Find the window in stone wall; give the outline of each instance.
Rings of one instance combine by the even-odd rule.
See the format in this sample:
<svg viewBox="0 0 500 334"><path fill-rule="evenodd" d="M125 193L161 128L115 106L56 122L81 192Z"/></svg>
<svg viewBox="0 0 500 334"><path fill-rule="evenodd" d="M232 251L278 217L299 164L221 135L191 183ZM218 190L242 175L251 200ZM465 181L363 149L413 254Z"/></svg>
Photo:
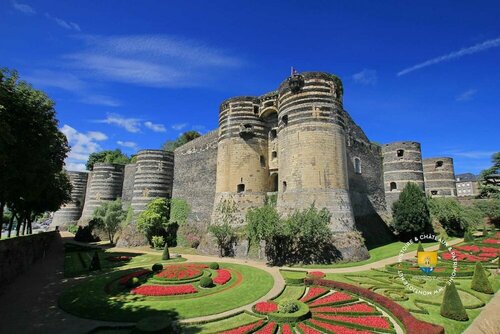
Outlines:
<svg viewBox="0 0 500 334"><path fill-rule="evenodd" d="M283 181L283 192L285 192L287 188L287 182L285 181Z"/></svg>
<svg viewBox="0 0 500 334"><path fill-rule="evenodd" d="M438 195L438 191L436 190L432 190L431 193L431 195Z"/></svg>
<svg viewBox="0 0 500 334"><path fill-rule="evenodd" d="M399 157L403 157L404 155L404 150L400 149L401 150L397 150L397 156Z"/></svg>
<svg viewBox="0 0 500 334"><path fill-rule="evenodd" d="M443 166L443 161L436 161L435 168L442 168Z"/></svg>
<svg viewBox="0 0 500 334"><path fill-rule="evenodd" d="M395 182L391 182L390 185L390 191L396 190L397 188L397 184Z"/></svg>
<svg viewBox="0 0 500 334"><path fill-rule="evenodd" d="M273 140L277 137L277 133L276 129L272 129L270 132L270 139Z"/></svg>
<svg viewBox="0 0 500 334"><path fill-rule="evenodd" d="M260 163L261 167L265 167L266 165L265 157L262 155L260 157Z"/></svg>
<svg viewBox="0 0 500 334"><path fill-rule="evenodd" d="M271 192L275 192L278 191L278 175L277 173L273 173L271 176Z"/></svg>
<svg viewBox="0 0 500 334"><path fill-rule="evenodd" d="M245 191L245 184L238 184L237 187L237 193L240 193Z"/></svg>
<svg viewBox="0 0 500 334"><path fill-rule="evenodd" d="M288 115L283 115L281 119L283 124L286 125L288 124Z"/></svg>
<svg viewBox="0 0 500 334"><path fill-rule="evenodd" d="M354 169L356 174L361 174L361 162L360 158L356 158L358 157L354 158Z"/></svg>
<svg viewBox="0 0 500 334"><path fill-rule="evenodd" d="M272 151L272 159L276 159L277 157L277 151Z"/></svg>
<svg viewBox="0 0 500 334"><path fill-rule="evenodd" d="M253 109L254 107L254 114L258 114L259 112L259 106L255 105L254 105Z"/></svg>

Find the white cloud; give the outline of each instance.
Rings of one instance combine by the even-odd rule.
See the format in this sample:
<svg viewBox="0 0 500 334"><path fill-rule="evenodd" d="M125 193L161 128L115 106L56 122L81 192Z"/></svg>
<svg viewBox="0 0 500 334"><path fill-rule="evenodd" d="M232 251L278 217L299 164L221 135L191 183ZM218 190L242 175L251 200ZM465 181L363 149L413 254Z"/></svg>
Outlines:
<svg viewBox="0 0 500 334"><path fill-rule="evenodd" d="M95 121L98 123L104 123L118 126L119 127L123 128L127 131L132 133L136 133L140 132L141 121L140 119L130 118L126 118L120 115L116 114L108 114L106 119Z"/></svg>
<svg viewBox="0 0 500 334"><path fill-rule="evenodd" d="M121 102L111 97L102 95L88 95L80 100L80 102L93 105L99 105L111 107L117 107L121 106Z"/></svg>
<svg viewBox="0 0 500 334"><path fill-rule="evenodd" d="M68 73L59 72L48 70L37 70L23 78L27 81L35 85L42 87L53 87L70 91L75 92L81 92L87 88L87 84L76 76L72 74Z"/></svg>
<svg viewBox="0 0 500 334"><path fill-rule="evenodd" d="M351 78L357 83L364 85L375 85L377 81L377 72L374 70L364 69L360 72L356 73Z"/></svg>
<svg viewBox="0 0 500 334"><path fill-rule="evenodd" d="M112 36L108 37L98 36L77 36L85 41L85 49L76 53L65 55L64 59L69 60L71 66L86 71L91 75L101 80L136 84L145 86L162 87L184 87L205 85L215 71L240 67L243 63L237 58L227 55L221 50L207 46L201 43L167 36L143 35L131 35L127 36Z"/></svg>
<svg viewBox="0 0 500 334"><path fill-rule="evenodd" d="M177 123L179 124L175 124L171 126L173 130L179 131L186 127L189 124L185 123Z"/></svg>
<svg viewBox="0 0 500 334"><path fill-rule="evenodd" d="M121 146L126 148L130 148L136 151L139 149L137 143L130 141L117 141L117 144Z"/></svg>
<svg viewBox="0 0 500 334"><path fill-rule="evenodd" d="M477 90L475 89L470 89L462 93L456 97L456 101L460 102L464 102L472 100L477 92Z"/></svg>
<svg viewBox="0 0 500 334"><path fill-rule="evenodd" d="M36 12L34 8L26 4L21 3L14 1L11 2L13 8L27 15L32 15L36 14Z"/></svg>
<svg viewBox="0 0 500 334"><path fill-rule="evenodd" d="M102 149L98 142L107 140L108 138L104 133L96 131L89 131L86 133L82 133L73 128L66 124L59 130L66 135L68 142L71 147L71 150L65 162L67 170L85 170L85 163L88 159L89 155Z"/></svg>
<svg viewBox="0 0 500 334"><path fill-rule="evenodd" d="M48 13L45 13L45 17L48 19L53 21L61 27L70 30L81 31L81 29L79 25L73 22L64 20L60 18L52 16Z"/></svg>
<svg viewBox="0 0 500 334"><path fill-rule="evenodd" d="M444 153L453 156L466 158L473 159L478 159L491 158L491 156L496 152L494 151L489 151L473 150L469 151L457 150L451 150Z"/></svg>
<svg viewBox="0 0 500 334"><path fill-rule="evenodd" d="M467 48L463 48L457 51L454 51L445 55L431 59L413 66L404 69L397 73L397 76L401 76L420 69L449 60L456 59L460 58L464 56L473 54L487 50L491 48L498 47L500 46L500 37L495 39L491 39Z"/></svg>
<svg viewBox="0 0 500 334"><path fill-rule="evenodd" d="M157 124L153 123L150 121L146 121L145 123L144 121L144 126L149 129L150 129L155 132L166 132L166 129L164 125L162 124Z"/></svg>

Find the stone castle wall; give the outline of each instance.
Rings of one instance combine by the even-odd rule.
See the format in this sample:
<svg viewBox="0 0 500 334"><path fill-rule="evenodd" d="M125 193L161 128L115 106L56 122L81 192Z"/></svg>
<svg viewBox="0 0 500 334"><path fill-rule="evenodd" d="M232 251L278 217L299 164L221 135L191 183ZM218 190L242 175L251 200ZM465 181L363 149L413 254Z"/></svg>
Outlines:
<svg viewBox="0 0 500 334"><path fill-rule="evenodd" d="M137 164L133 163L135 164L129 164L125 165L124 172L124 179L122 193L121 197L123 202L123 206L125 209L129 207L131 203L133 195L135 173L137 169Z"/></svg>
<svg viewBox="0 0 500 334"><path fill-rule="evenodd" d="M457 194L456 187L453 159L448 157L439 157L435 158L428 158L423 160L423 166L426 194L433 197L456 197Z"/></svg>
<svg viewBox="0 0 500 334"><path fill-rule="evenodd" d="M85 201L89 173L85 172L80 172L68 171L67 173L72 187L71 196L71 201L63 206L57 211L54 214L50 227L50 229L55 229L56 226L62 230L66 229L68 225L76 224L81 217Z"/></svg>

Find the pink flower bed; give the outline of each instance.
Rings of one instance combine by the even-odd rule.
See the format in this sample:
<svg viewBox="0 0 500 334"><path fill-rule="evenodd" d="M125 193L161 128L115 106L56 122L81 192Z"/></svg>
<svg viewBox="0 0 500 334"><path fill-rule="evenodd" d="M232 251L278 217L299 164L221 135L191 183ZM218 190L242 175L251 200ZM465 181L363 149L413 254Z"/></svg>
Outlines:
<svg viewBox="0 0 500 334"><path fill-rule="evenodd" d="M316 326L317 326L322 329L326 330L332 333L347 334L371 334L373 333L369 331L359 330L348 328L341 325L336 325L323 322L319 321L316 319L311 319L310 322Z"/></svg>
<svg viewBox="0 0 500 334"><path fill-rule="evenodd" d="M254 308L255 312L260 313L270 313L278 311L278 306L276 303L272 302L258 302L260 303L256 303L253 308Z"/></svg>
<svg viewBox="0 0 500 334"><path fill-rule="evenodd" d="M290 325L289 324L285 324L281 326L281 334L294 334L292 330Z"/></svg>
<svg viewBox="0 0 500 334"><path fill-rule="evenodd" d="M379 316L372 316L358 317L338 315L334 315L318 314L315 319L322 319L336 321L349 324L351 323L371 328L387 329L391 329L391 324L387 318Z"/></svg>
<svg viewBox="0 0 500 334"><path fill-rule="evenodd" d="M181 295L188 294L197 293L197 291L193 285L168 285L170 286L162 285L143 285L131 290L131 294L136 294L148 296L162 296Z"/></svg>
<svg viewBox="0 0 500 334"><path fill-rule="evenodd" d="M305 334L324 334L321 332L317 331L317 330L310 327L303 323L299 323L297 327L299 327L302 331Z"/></svg>
<svg viewBox="0 0 500 334"><path fill-rule="evenodd" d="M169 279L170 280L178 280L194 278L202 275L202 269L207 267L206 265L192 264L186 264L182 265L170 265L168 266L158 274L154 277Z"/></svg>
<svg viewBox="0 0 500 334"><path fill-rule="evenodd" d="M127 283L131 278L135 277L139 277L150 273L152 271L145 269L143 269L121 277L118 282L122 285L128 284Z"/></svg>
<svg viewBox="0 0 500 334"><path fill-rule="evenodd" d="M327 293L330 290L322 287L310 287L307 294L302 299L301 297L300 301L305 302L312 300L317 297Z"/></svg>
<svg viewBox="0 0 500 334"><path fill-rule="evenodd" d="M307 275L312 278L323 278L327 275L326 274L320 271L312 271L307 274Z"/></svg>
<svg viewBox="0 0 500 334"><path fill-rule="evenodd" d="M265 320L260 320L260 321L247 325L246 325L219 333L220 334L244 334L249 333L256 328L262 325L264 321Z"/></svg>
<svg viewBox="0 0 500 334"><path fill-rule="evenodd" d="M374 313L378 311L372 306L365 303L359 303L355 304L337 307L330 306L326 306L311 308L311 312L316 313Z"/></svg>
<svg viewBox="0 0 500 334"><path fill-rule="evenodd" d="M482 241L484 242L482 243L493 244L500 244L500 240L492 239L486 239Z"/></svg>
<svg viewBox="0 0 500 334"><path fill-rule="evenodd" d="M220 285L222 285L228 282L231 278L231 274L229 270L223 269L218 269L217 271L217 275L213 280L214 283Z"/></svg>
<svg viewBox="0 0 500 334"><path fill-rule="evenodd" d="M276 327L276 323L274 322L269 322L263 327L255 332L253 333L258 334L274 334L275 332Z"/></svg>
<svg viewBox="0 0 500 334"><path fill-rule="evenodd" d="M356 300L356 299L349 295L341 292L334 292L334 293L328 296L319 299L310 304L309 306L312 307L321 305L334 304L347 301L352 301Z"/></svg>

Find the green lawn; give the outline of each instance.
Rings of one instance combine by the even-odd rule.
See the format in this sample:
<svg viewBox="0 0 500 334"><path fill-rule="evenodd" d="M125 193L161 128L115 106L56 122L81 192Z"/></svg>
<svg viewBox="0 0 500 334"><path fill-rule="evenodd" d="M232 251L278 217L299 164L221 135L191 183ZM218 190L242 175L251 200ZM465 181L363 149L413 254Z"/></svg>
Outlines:
<svg viewBox="0 0 500 334"><path fill-rule="evenodd" d="M124 275L128 271L110 272L91 278L80 284L66 290L59 299L59 306L64 310L79 317L102 320L128 322L137 321L147 316L170 314L181 319L196 317L220 313L229 310L251 303L266 294L273 287L273 279L271 275L260 269L242 265L225 263L220 266L233 269L243 274L243 281L232 288L210 295L204 296L200 293L199 299L195 295L160 297L147 297L124 294L113 296L106 293L105 288L108 283ZM146 268L150 268L150 263Z"/></svg>
<svg viewBox="0 0 500 334"><path fill-rule="evenodd" d="M305 291L306 286L293 286L287 285L283 291L278 297L274 299L275 302L279 302L285 300L299 300L303 295Z"/></svg>
<svg viewBox="0 0 500 334"><path fill-rule="evenodd" d="M226 319L214 322L211 322L199 325L195 325L187 326L183 327L183 333L193 334L194 333L205 333L207 334L212 333L216 333L227 330L253 323L263 318L245 312Z"/></svg>

